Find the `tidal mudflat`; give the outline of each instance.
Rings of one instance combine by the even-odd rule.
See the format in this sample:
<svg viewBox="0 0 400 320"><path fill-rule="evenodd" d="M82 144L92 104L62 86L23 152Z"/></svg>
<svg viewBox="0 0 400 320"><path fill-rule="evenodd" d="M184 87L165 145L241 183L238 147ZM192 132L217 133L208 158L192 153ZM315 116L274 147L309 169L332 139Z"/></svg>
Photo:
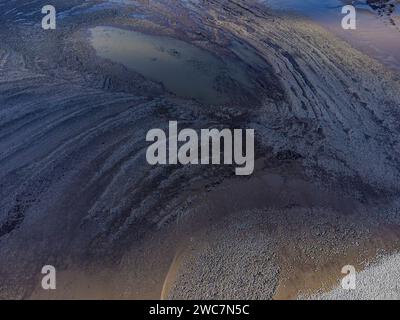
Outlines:
<svg viewBox="0 0 400 320"><path fill-rule="evenodd" d="M342 40L325 28L305 18L272 9L260 1L68 1L54 0L60 17L55 31L45 32L40 28L41 10L46 1L0 1L0 29L0 252L0 298L121 298L125 299L198 298L282 299L309 296L335 288L342 277L342 265L352 264L360 271L383 254L390 255L397 251L400 244L399 186L400 176L399 77L397 72ZM251 177L235 177L233 166L150 166L146 161L146 133L153 128L166 129L171 119L189 128L253 128L256 133L256 169ZM57 269L57 291L43 291L40 285L42 265L53 264Z"/></svg>
<svg viewBox="0 0 400 320"><path fill-rule="evenodd" d="M100 57L120 63L150 79L161 83L165 88L178 96L195 99L202 102L214 104L228 103L232 94L226 86L230 83L234 83L236 88L246 88L250 91L252 79L246 70L246 65L242 62L229 57L219 58L211 53L188 43L174 38L143 34L143 33L110 27L96 27L91 30L91 43Z"/></svg>

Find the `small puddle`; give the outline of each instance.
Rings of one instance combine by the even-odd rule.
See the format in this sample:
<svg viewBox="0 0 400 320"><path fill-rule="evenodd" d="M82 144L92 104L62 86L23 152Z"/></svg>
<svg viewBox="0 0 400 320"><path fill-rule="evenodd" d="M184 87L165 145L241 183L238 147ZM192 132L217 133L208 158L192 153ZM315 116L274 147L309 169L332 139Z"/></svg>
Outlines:
<svg viewBox="0 0 400 320"><path fill-rule="evenodd" d="M390 15L387 11L380 12L376 9L376 5L389 6L389 1L372 1L362 0L358 1L340 0L262 0L267 6L277 10L292 11L303 15L309 17L333 32L356 48L384 64L393 70L400 71L400 24L392 26L392 21L399 21L400 11L400 4L397 4ZM342 7L349 4L353 4L357 11L357 30L344 30L341 26L341 22L344 15L342 12Z"/></svg>
<svg viewBox="0 0 400 320"><path fill-rule="evenodd" d="M247 71L247 65L239 59L225 57L221 59L208 52L189 43L169 37L150 35L134 31L111 27L99 26L91 29L91 43L99 56L121 64L151 80L161 83L165 89L181 97L193 99L204 103L215 104L221 104L228 103L232 98L231 94L232 88L244 88L251 88L252 81Z"/></svg>

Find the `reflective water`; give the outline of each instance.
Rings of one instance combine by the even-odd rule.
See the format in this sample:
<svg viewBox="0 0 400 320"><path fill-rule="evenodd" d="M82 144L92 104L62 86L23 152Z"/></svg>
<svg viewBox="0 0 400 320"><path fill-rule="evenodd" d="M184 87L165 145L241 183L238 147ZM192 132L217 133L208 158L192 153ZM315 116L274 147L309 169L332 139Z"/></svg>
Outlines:
<svg viewBox="0 0 400 320"><path fill-rule="evenodd" d="M379 12L372 8L380 1L363 1L327 0L265 0L266 5L278 10L290 10L309 17L328 28L340 37L347 41L354 47L366 53L386 65L392 69L400 71L400 3L396 5L393 13L389 15L389 9ZM353 3L357 10L357 30L343 30L341 26L341 21L344 16L342 13L342 7L347 4ZM394 21L397 25L393 25Z"/></svg>
<svg viewBox="0 0 400 320"><path fill-rule="evenodd" d="M215 104L228 102L230 94L224 88L224 84L234 82L243 87L249 86L251 80L246 71L246 67L239 61L229 58L220 59L212 54L193 45L173 38L144 34L139 32L110 27L99 26L91 30L91 43L99 56L120 63L150 79L161 83L169 91L181 97L192 98L202 102Z"/></svg>

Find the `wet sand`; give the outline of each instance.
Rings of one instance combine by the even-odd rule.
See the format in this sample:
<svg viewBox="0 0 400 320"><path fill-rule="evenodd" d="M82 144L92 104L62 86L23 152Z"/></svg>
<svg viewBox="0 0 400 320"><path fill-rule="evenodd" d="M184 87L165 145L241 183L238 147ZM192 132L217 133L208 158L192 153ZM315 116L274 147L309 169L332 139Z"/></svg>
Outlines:
<svg viewBox="0 0 400 320"><path fill-rule="evenodd" d="M0 50L0 103L6 107L1 110L0 151L1 180L0 203L0 298L121 298L125 299L164 298L295 298L300 294L334 287L339 265L353 263L361 268L364 260L372 260L380 251L393 252L398 248L400 155L398 136L399 81L395 74L317 25L305 20L267 10L253 2L212 1L207 4L179 2L152 1L152 7L141 4L111 8L94 3L70 2L59 6L63 21L56 32L42 33L39 24L33 24L26 5L12 12L7 1L0 3L6 14L0 15L0 23L15 28L0 30L3 45ZM172 94L159 83L124 65L98 55L90 42L90 29L106 26L180 40L214 55L243 63L256 80L257 89L252 91L235 90L237 83L223 83L221 87L238 93L229 104L215 105ZM249 179L234 177L232 167L150 167L145 160L145 133L151 128L165 128L172 118L186 127L203 128L219 126L256 128L257 173ZM40 268L46 264L56 265L58 272L58 290L45 293L40 287ZM252 48L252 58L239 50L235 42ZM259 58L267 65L261 74L256 62Z"/></svg>
<svg viewBox="0 0 400 320"><path fill-rule="evenodd" d="M352 4L352 1L332 0L318 1L320 0L307 0L303 1L289 0L278 1L272 0L264 0L266 6L285 12L292 12L316 22L350 44L352 46L380 62L389 68L398 72L400 71L400 52L399 48L400 28L400 7L398 4L391 16L385 11L381 12L375 11L369 5L362 1L353 5L356 7L356 30L344 30L341 25L341 21L344 16L341 12L344 5Z"/></svg>

